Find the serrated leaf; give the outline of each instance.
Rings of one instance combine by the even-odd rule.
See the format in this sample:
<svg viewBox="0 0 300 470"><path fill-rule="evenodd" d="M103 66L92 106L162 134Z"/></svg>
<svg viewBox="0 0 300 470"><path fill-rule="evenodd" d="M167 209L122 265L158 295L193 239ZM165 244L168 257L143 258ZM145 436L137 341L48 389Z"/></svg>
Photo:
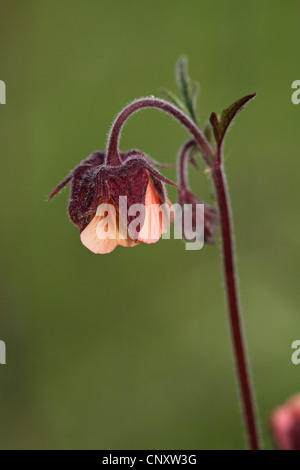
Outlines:
<svg viewBox="0 0 300 470"><path fill-rule="evenodd" d="M249 101L257 94L253 93L242 98L233 103L232 105L222 111L220 120L217 115L213 112L210 117L210 121L213 128L215 138L219 147L222 143L222 142L231 123L236 115L240 112L247 103Z"/></svg>
<svg viewBox="0 0 300 470"><path fill-rule="evenodd" d="M224 129L224 132L226 132L229 126L234 118L238 112L240 112L247 103L249 101L257 94L255 93L253 94L247 95L244 97L238 100L222 112L221 117L221 122Z"/></svg>
<svg viewBox="0 0 300 470"><path fill-rule="evenodd" d="M181 93L188 108L189 108L188 104L190 104L189 90L190 88L190 82L187 71L187 58L185 57L180 57L177 62L176 67L176 82L179 93Z"/></svg>
<svg viewBox="0 0 300 470"><path fill-rule="evenodd" d="M190 79L188 75L187 62L187 57L182 57L177 61L176 68L176 82L179 94L183 97L184 102L190 116L196 123L197 119L197 111L194 110L194 105L197 101L194 96L194 104L193 103L192 93L191 87L191 83Z"/></svg>
<svg viewBox="0 0 300 470"><path fill-rule="evenodd" d="M192 84L192 83L188 75L187 65L187 61L186 57L182 57L177 61L175 70L176 74L176 83L178 92L180 97L175 94L169 90L165 89L161 89L160 91L170 102L174 104L188 115L190 116L193 121L197 124L198 122L198 96L199 86L196 82Z"/></svg>

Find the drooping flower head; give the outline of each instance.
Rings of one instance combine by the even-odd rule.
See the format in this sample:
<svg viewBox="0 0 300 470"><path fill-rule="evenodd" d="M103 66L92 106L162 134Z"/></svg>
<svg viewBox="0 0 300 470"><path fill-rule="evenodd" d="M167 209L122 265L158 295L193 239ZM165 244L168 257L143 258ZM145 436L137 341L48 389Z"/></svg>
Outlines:
<svg viewBox="0 0 300 470"><path fill-rule="evenodd" d="M83 244L95 253L110 253L117 245L134 246L140 242L151 243L157 242L163 233L166 233L171 216L169 211L165 212L166 205L171 205L166 198L164 183L173 185L180 189L176 184L166 178L157 171L156 167L160 166L143 153L137 150L132 150L125 153L119 151L119 142L122 129L127 119L133 114L141 109L155 107L169 113L193 134L195 142L201 152L205 161L209 166L213 150L211 146L194 122L181 111L166 101L150 97L136 100L124 108L115 119L110 131L106 152L95 152L72 171L68 177L51 193L50 199L71 181L71 194L69 206L69 214L73 223L79 227ZM138 204L140 207L138 223L134 225L136 214L124 209L124 205L132 209ZM212 220L210 227L210 234L205 233L205 239L210 242L214 229ZM206 212L213 221L213 210ZM181 196L189 194L185 191ZM126 198L125 204L122 198Z"/></svg>
<svg viewBox="0 0 300 470"><path fill-rule="evenodd" d="M166 224L166 215L160 206L168 203L164 183L176 185L159 173L155 167L156 163L143 153L135 150L125 153L119 153L119 165L108 165L106 156L104 152L95 152L77 166L69 175L52 193L49 200L71 181L71 191L69 205L69 215L72 222L80 229L82 243L94 253L110 253L117 245L128 246L134 246L140 242L149 243L156 243L167 229ZM130 213L127 207L137 207L139 213L138 224L134 223L136 219L136 213ZM125 205L119 204L126 197Z"/></svg>

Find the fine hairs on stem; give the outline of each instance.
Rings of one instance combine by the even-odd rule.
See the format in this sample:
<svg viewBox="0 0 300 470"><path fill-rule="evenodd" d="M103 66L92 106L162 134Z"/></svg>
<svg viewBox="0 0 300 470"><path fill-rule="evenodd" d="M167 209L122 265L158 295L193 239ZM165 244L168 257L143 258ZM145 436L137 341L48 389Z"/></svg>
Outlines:
<svg viewBox="0 0 300 470"><path fill-rule="evenodd" d="M106 154L107 162L112 165L116 164L116 165L120 164L119 153L119 148L118 150L120 134L123 126L130 116L140 110L146 108L156 108L170 115L178 121L192 134L202 153L205 162L209 165L210 163L210 157L213 155L214 151L212 147L204 135L189 117L173 105L164 100L150 97L148 98L142 98L134 101L123 109L116 118L111 128L109 135Z"/></svg>
<svg viewBox="0 0 300 470"><path fill-rule="evenodd" d="M251 450L260 450L262 446L260 439L259 426L255 406L254 392L251 382L242 323L237 283L237 276L233 240L233 228L230 201L226 181L226 177L223 162L223 139L232 120L248 101L253 98L255 94L245 96L223 111L220 121L214 112L211 116L211 121L218 148L214 149L204 134L194 122L181 110L167 101L151 97L138 99L125 107L119 114L113 124L110 132L107 146L106 159L107 164L114 166L120 164L119 151L119 142L120 134L124 124L131 115L144 108L155 108L169 114L183 125L193 138L193 144L198 146L208 170L211 174L219 211L222 240L222 249L226 292L230 327L238 381L248 445ZM187 145L192 147L192 141Z"/></svg>
<svg viewBox="0 0 300 470"><path fill-rule="evenodd" d="M89 250L96 254L109 254L119 245L129 247L142 243L156 243L161 237L164 229L158 209L161 203L168 203L164 185L168 184L177 187L179 191L178 199L181 207L187 203L192 207L191 218L197 222L197 212L199 200L188 185L187 165L189 161L196 165L193 153L198 150L203 158L207 173L211 175L217 203L217 210L204 203L204 241L213 245L215 229L219 222L221 227L221 242L229 321L245 427L249 449L258 450L262 448L255 406L254 393L251 381L243 329L237 283L237 276L233 241L234 237L231 208L223 160L223 142L230 124L243 107L254 97L255 93L243 97L224 110L219 118L215 113L211 114L209 127L202 132L197 123L197 84L192 84L187 73L187 64L185 58L180 58L177 65L177 82L181 99L164 89L165 94L173 103L153 97L141 98L130 103L120 112L113 123L109 134L106 152L96 151L81 162L52 192L49 199L53 197L71 182L71 191L68 210L70 219L80 230L81 241ZM188 132L192 138L180 150L178 161L178 185L165 177L157 169L160 165L145 154L135 149L127 152L119 152L120 135L125 123L131 115L144 108L155 108L169 115L179 122ZM133 231L127 217L120 206L120 196L127 196L129 206L136 203L156 207L157 212L153 218L156 222L156 232L154 238L144 231L145 219L139 224L139 231ZM119 233L112 237L107 237L106 231L103 239L97 235L97 229L102 216L99 210L110 203L110 218L113 212L124 225L124 236ZM215 139L215 146L212 145L209 135Z"/></svg>

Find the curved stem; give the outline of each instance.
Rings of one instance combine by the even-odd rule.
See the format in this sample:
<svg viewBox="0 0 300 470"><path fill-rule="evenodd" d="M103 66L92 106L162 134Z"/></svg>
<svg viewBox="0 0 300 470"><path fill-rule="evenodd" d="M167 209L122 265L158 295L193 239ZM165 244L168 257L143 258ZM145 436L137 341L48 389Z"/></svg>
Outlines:
<svg viewBox="0 0 300 470"><path fill-rule="evenodd" d="M225 173L223 167L221 151L217 159L218 164L214 166L212 174L215 189L219 208L222 237L222 247L226 289L228 304L229 316L237 373L241 396L245 423L247 431L249 446L251 450L261 450L261 445L255 406L254 394L252 388L250 374L248 366L246 349L242 324L237 284L237 279L233 241L233 229L230 203L226 181Z"/></svg>
<svg viewBox="0 0 300 470"><path fill-rule="evenodd" d="M174 117L177 120L192 134L200 149L203 155L205 162L209 165L214 156L215 152L214 150L202 132L198 128L191 119L176 107L164 100L149 97L151 98L142 98L131 103L123 109L117 117L113 124L109 135L106 156L106 162L108 165L115 166L120 164L119 151L119 139L122 128L127 119L134 113L144 108L154 108L159 109Z"/></svg>
<svg viewBox="0 0 300 470"><path fill-rule="evenodd" d="M119 139L122 128L127 119L134 113L144 108L156 108L168 113L181 123L190 133L198 145L206 164L212 168L212 176L218 203L222 235L222 247L226 288L231 332L232 336L239 384L245 421L249 443L249 447L253 450L261 450L261 445L255 408L254 395L251 383L247 360L247 356L242 325L237 285L237 280L233 242L233 229L230 203L222 160L222 149L220 145L217 154L204 135L189 117L177 108L166 101L154 98L142 98L131 103L120 112L112 126L109 136L106 155L106 164L114 166L120 164L119 149ZM182 171L192 140L185 145L189 148L183 147L183 155L180 161L180 171L183 182L187 182L185 170Z"/></svg>
<svg viewBox="0 0 300 470"><path fill-rule="evenodd" d="M178 162L178 185L184 189L188 189L188 184L187 165L187 160L189 156L189 152L196 144L195 140L193 139L184 144L179 153Z"/></svg>

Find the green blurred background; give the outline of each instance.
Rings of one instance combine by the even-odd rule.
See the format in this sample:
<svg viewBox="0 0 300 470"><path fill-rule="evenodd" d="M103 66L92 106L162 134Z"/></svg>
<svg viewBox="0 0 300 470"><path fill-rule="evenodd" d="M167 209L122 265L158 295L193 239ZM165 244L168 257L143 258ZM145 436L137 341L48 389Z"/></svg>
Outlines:
<svg viewBox="0 0 300 470"><path fill-rule="evenodd" d="M300 388L300 366L291 365L291 342L300 337L299 287L299 199L300 141L299 137L300 107L291 104L291 83L299 77L299 1L253 1L151 0L102 1L90 0L1 0L0 39L1 48L0 79L7 83L7 104L0 107L1 199L0 339L7 343L7 366L0 366L0 448L5 449L240 449L245 448L226 315L219 244L196 252L186 251L181 240L163 240L152 246L141 245L134 249L119 248L109 255L94 255L81 245L77 229L69 222L67 214L68 189L49 204L45 200L55 185L90 152L104 148L109 127L116 113L133 98L157 93L162 86L174 89L174 63L183 52L190 58L190 75L201 82L200 115L203 124L213 110L218 112L238 98L256 90L257 97L238 118L226 141L226 164L234 214L241 295L248 346L266 449L272 447L267 424L271 410ZM175 121L153 109L132 116L122 136L121 149L139 148L162 162L173 162L187 134ZM211 185L202 170L190 169L194 192L211 202ZM175 169L165 170L165 175L175 179Z"/></svg>

